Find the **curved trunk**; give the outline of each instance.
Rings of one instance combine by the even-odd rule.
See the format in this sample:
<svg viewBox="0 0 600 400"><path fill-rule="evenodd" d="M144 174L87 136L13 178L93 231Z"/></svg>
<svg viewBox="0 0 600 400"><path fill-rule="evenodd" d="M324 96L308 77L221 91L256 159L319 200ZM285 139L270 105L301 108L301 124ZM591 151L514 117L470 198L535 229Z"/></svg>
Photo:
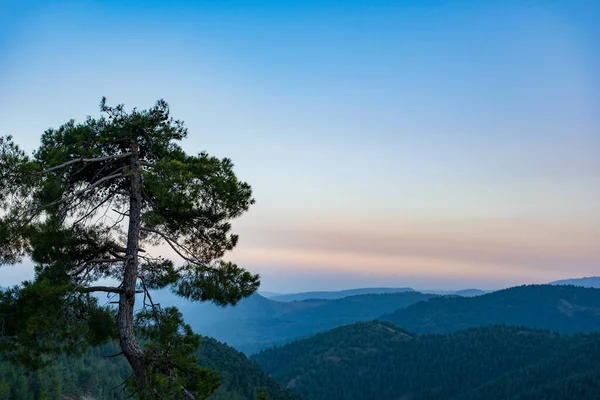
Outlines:
<svg viewBox="0 0 600 400"><path fill-rule="evenodd" d="M138 147L136 139L132 139L131 172L129 220L125 267L122 284L122 291L119 298L118 325L120 344L124 354L132 368L138 388L142 390L146 386L147 380L144 369L144 353L135 336L133 326L136 285L138 276L138 256L142 205Z"/></svg>

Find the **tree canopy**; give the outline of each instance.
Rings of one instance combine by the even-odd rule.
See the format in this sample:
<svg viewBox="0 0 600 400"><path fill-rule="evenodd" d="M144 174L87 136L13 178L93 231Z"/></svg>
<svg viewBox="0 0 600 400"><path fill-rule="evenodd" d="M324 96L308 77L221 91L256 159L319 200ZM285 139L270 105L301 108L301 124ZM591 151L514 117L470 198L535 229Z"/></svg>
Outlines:
<svg viewBox="0 0 600 400"><path fill-rule="evenodd" d="M35 278L0 294L0 346L10 359L35 367L49 363L60 353L81 354L90 346L116 337L134 373L130 387L142 398L204 398L216 388L218 379L209 371L198 366L194 356L199 341L175 308L163 308L152 301L151 290L169 287L178 295L193 301L212 301L220 305L234 304L258 289L259 277L222 258L237 245L238 236L232 233L231 220L240 216L254 203L251 186L236 177L231 160L213 157L204 152L196 155L187 155L178 143L189 134L183 122L172 118L167 103L161 99L151 109L126 111L123 105L109 106L103 97L100 107L102 116L77 123L72 120L56 129L47 129L42 136L40 147L30 155L21 149L9 135L0 139L0 264L14 264L26 256L34 262ZM152 249L159 244L168 245L178 257L167 258ZM116 299L106 305L101 305L91 292L104 292ZM134 314L136 293L143 294L143 310Z"/></svg>

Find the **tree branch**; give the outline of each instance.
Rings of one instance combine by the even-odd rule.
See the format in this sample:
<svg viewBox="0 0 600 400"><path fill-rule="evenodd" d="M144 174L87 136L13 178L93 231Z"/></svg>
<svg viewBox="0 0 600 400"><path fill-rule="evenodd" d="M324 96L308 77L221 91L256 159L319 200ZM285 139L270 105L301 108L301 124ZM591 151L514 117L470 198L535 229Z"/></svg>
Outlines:
<svg viewBox="0 0 600 400"><path fill-rule="evenodd" d="M116 178L123 176L123 173L119 173L111 175L110 175L100 179L87 187L76 192L67 198L63 199L60 199L46 205L44 206L49 206L57 204L61 202L73 199L86 192L93 189L98 186L102 183L108 180Z"/></svg>
<svg viewBox="0 0 600 400"><path fill-rule="evenodd" d="M114 222L114 224L108 229L112 230L119 224L124 220L125 216L123 215L119 215L119 216Z"/></svg>
<svg viewBox="0 0 600 400"><path fill-rule="evenodd" d="M117 252L124 253L126 253L127 249L124 247L119 246L113 243L113 244L110 245L111 249L112 249ZM138 251L144 253L146 252L146 250L140 248Z"/></svg>
<svg viewBox="0 0 600 400"><path fill-rule="evenodd" d="M184 387L182 385L181 388L186 399L193 400L197 397L195 396Z"/></svg>
<svg viewBox="0 0 600 400"><path fill-rule="evenodd" d="M110 263L121 262L125 261L125 258L115 258L113 259L95 259L87 261L81 264L71 275L72 276L76 276L80 274L82 272L91 264L101 264Z"/></svg>
<svg viewBox="0 0 600 400"><path fill-rule="evenodd" d="M127 157L132 155L131 151L126 153L120 154L112 156L99 157L93 158L84 158L74 159L61 164L44 170L42 173L50 172L80 162L85 163L94 162L98 162L117 159Z"/></svg>
<svg viewBox="0 0 600 400"><path fill-rule="evenodd" d="M178 243L173 239L161 232L156 230L143 227L139 228L144 231L154 233L162 237L177 254L186 261L187 261L193 264L201 266L206 266L195 259L188 256L191 254L184 246L183 246ZM187 256L182 254L181 250L185 251L189 255Z"/></svg>
<svg viewBox="0 0 600 400"><path fill-rule="evenodd" d="M107 358L113 358L124 354L123 351L120 352L116 354L110 355L102 355L102 357Z"/></svg>
<svg viewBox="0 0 600 400"><path fill-rule="evenodd" d="M118 214L122 215L123 217L127 216L128 218L129 214L130 213L124 213L120 211L113 208L112 211L113 211Z"/></svg>
<svg viewBox="0 0 600 400"><path fill-rule="evenodd" d="M156 310L156 306L153 301L144 279L143 275L138 275L138 276L142 282L144 295L144 306L146 306L145 301L147 295L147 297L150 303L152 310L154 316L158 325L159 329L161 329L161 322L159 317L157 314Z"/></svg>
<svg viewBox="0 0 600 400"><path fill-rule="evenodd" d="M104 286L92 286L90 287L85 287L78 289L81 291L85 293L95 292L102 291L100 292L115 293L124 293L126 289L116 287Z"/></svg>
<svg viewBox="0 0 600 400"><path fill-rule="evenodd" d="M120 294L125 292L124 288L105 286L92 286L88 287L84 287L77 289L85 293L98 292L98 291L110 293L116 293ZM135 293L143 293L143 290L136 290Z"/></svg>
<svg viewBox="0 0 600 400"><path fill-rule="evenodd" d="M78 224L93 214L99 208L107 202L110 201L112 202L114 194L114 192L111 192L106 198L96 205L77 220L72 224L73 226Z"/></svg>

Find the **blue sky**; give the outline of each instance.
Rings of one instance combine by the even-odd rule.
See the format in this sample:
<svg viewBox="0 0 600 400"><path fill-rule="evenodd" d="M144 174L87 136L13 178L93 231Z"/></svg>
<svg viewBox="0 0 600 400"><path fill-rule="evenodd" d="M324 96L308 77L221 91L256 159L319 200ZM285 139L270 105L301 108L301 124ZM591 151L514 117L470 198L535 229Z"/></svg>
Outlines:
<svg viewBox="0 0 600 400"><path fill-rule="evenodd" d="M239 175L253 185L258 204L234 225L241 234L240 247L228 257L263 275L263 290L284 291L315 290L377 285L440 288L478 286L486 288L596 274L600 265L600 113L600 3L593 1L245 1L156 1L0 2L0 134L13 134L25 148L33 150L45 128L97 113L100 97L132 107L149 107L159 98L167 99L175 116L185 120L191 133L183 148L233 158ZM26 266L0 269L0 282L17 283L27 272Z"/></svg>

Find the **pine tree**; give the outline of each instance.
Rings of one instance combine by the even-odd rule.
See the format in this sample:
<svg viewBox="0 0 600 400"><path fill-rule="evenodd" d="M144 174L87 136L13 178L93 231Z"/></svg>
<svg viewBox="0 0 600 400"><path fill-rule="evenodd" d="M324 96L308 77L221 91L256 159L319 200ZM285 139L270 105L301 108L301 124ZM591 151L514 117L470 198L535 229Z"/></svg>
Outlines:
<svg viewBox="0 0 600 400"><path fill-rule="evenodd" d="M142 398L204 398L218 386L218 376L198 366L194 354L200 341L175 308L162 308L152 301L151 290L170 287L175 294L193 301L212 301L220 305L234 304L258 289L259 277L222 258L238 241L238 236L231 233L231 220L243 214L254 202L250 186L236 177L230 159L219 159L204 153L189 155L177 144L189 134L183 122L170 117L168 105L161 99L149 110L127 112L122 104L111 108L103 98L100 107L102 116L96 119L89 117L82 124L71 120L57 129L49 129L42 135L40 147L29 156L9 137L0 138L0 264L13 264L28 256L35 264L35 279L0 293L0 347L10 359L35 368L51 362L58 353L81 354L89 347L116 337L133 371L133 390ZM182 262L152 254L151 246L167 244ZM104 292L116 298L116 307L100 306L92 292ZM136 293L143 295L143 310L134 316ZM108 286L97 283L106 280L117 283Z"/></svg>

